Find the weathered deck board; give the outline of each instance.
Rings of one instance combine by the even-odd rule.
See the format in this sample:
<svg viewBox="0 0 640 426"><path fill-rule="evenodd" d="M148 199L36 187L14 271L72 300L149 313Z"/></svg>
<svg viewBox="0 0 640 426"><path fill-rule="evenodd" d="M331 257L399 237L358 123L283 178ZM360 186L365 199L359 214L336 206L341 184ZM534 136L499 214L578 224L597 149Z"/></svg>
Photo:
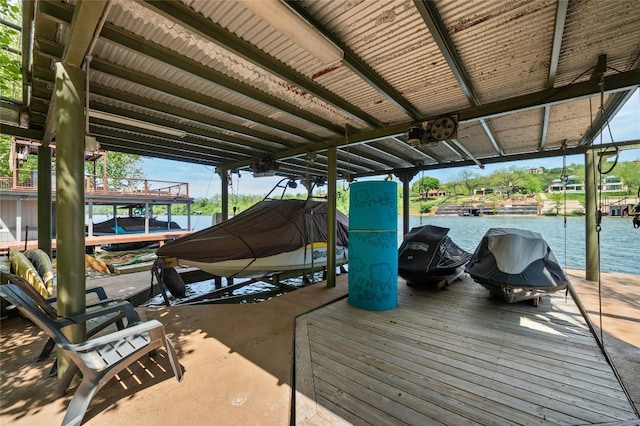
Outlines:
<svg viewBox="0 0 640 426"><path fill-rule="evenodd" d="M524 303L511 304L489 299L485 289L468 279L453 284L447 292L411 288L399 282L399 308L382 312L365 311L353 307L344 299L307 314L298 320L296 330L296 424L546 424L593 424L637 419L622 388L575 303L562 292L545 297L537 308Z"/></svg>

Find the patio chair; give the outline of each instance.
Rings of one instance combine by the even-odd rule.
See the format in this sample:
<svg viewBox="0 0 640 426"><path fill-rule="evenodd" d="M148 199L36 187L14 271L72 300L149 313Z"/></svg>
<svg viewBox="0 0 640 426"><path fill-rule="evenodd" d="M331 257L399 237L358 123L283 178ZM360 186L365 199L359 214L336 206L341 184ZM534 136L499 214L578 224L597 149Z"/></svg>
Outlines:
<svg viewBox="0 0 640 426"><path fill-rule="evenodd" d="M125 328L122 320L126 318L128 327L141 321L138 314L130 303L121 299L109 299L101 286L85 290L87 294L95 293L98 298L97 302L89 303L85 313L71 317L60 318L54 304L58 298L54 297L45 299L28 281L17 275L9 273L2 273L3 277L14 284L30 297L33 301L51 320L55 321L62 327L72 324L86 323L87 337L91 337L115 322L118 330ZM47 358L55 346L54 340L49 338L37 359L41 360ZM56 375L56 364L55 360L49 376Z"/></svg>
<svg viewBox="0 0 640 426"><path fill-rule="evenodd" d="M162 323L156 320L146 321L118 331L76 344L70 342L62 332L58 322L51 320L26 293L13 283L0 285L0 296L4 297L52 338L57 346L61 348L72 362L61 380L61 389L66 389L79 368L83 378L70 403L62 423L63 426L80 425L93 395L118 373L132 364L142 356L156 349L162 348L166 351L176 379L180 382L183 376L182 370L178 362L177 355L171 341L166 337Z"/></svg>

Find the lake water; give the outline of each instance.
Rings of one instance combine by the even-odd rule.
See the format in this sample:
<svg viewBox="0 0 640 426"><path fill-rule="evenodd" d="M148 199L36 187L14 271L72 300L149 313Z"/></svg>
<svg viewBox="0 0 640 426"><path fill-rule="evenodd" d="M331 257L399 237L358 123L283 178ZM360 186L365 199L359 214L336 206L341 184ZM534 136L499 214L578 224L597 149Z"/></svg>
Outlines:
<svg viewBox="0 0 640 426"><path fill-rule="evenodd" d="M561 266L571 269L585 269L585 217L568 217L565 229L563 217L541 217L493 216L471 217L447 216L410 216L410 227L425 225L432 225L450 228L449 235L456 244L472 253L487 230L493 227L508 227L525 229L541 233L553 251ZM601 271L606 272L617 272L635 274L640 274L640 229L634 229L630 218L616 218L604 217L601 224L600 241ZM211 226L211 216L191 216L191 226L192 230L200 230ZM187 216L172 215L172 220L185 229L187 228ZM398 245L402 243L402 216L398 217ZM95 215L93 221L98 222L108 217ZM158 220L166 220L166 216L157 216Z"/></svg>

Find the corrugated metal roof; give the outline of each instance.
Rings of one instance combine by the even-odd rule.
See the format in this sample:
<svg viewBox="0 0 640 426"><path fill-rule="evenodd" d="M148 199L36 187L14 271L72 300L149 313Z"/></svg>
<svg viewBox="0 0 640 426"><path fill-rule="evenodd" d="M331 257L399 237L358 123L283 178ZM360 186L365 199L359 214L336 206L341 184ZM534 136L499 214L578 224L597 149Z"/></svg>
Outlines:
<svg viewBox="0 0 640 426"><path fill-rule="evenodd" d="M339 176L359 176L504 161L528 157L560 155L564 139L572 152L582 152L595 136L601 107L610 116L639 84L640 30L640 2L633 0L587 0L564 2L545 0L404 1L306 0L289 4L303 20L313 26L312 33L323 34L345 53L342 61L324 64L316 51L308 50L289 38L284 27L266 21L241 2L194 0L151 2L113 1L92 53L90 108L184 130L184 139L93 119L91 129L104 148L209 164L221 170L246 169L256 160L270 155L280 163L279 174L326 176L326 147L337 146ZM3 105L3 120L16 124L21 110L30 112L30 129L6 126L13 133L38 139L44 137L48 104L53 92L53 63L78 46L69 46L74 13L79 13L75 1L41 0L36 11L32 99L30 105ZM410 146L406 134L408 127L444 116L459 118L457 134L450 141ZM591 80L601 55L606 55L604 106L600 104L598 79ZM95 23L99 26L100 16L89 16ZM307 154L317 151L314 161Z"/></svg>

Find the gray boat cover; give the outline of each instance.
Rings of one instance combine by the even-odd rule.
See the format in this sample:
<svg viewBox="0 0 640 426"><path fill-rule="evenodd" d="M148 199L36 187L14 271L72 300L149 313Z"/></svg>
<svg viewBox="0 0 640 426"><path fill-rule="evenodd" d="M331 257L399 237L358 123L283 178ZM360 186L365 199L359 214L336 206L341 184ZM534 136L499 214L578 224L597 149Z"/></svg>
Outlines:
<svg viewBox="0 0 640 426"><path fill-rule="evenodd" d="M515 228L490 228L480 242L465 269L476 282L497 286L508 285L515 287L559 287L564 288L568 285L568 281L549 246L539 233Z"/></svg>
<svg viewBox="0 0 640 426"><path fill-rule="evenodd" d="M274 200L268 199L260 202L229 220L167 243L156 251L157 255L163 257L175 257L181 259L203 262L216 262L235 259L260 258L295 250L312 242L327 242L326 218L327 214L327 203L310 200ZM337 210L337 245L348 247L348 218Z"/></svg>

